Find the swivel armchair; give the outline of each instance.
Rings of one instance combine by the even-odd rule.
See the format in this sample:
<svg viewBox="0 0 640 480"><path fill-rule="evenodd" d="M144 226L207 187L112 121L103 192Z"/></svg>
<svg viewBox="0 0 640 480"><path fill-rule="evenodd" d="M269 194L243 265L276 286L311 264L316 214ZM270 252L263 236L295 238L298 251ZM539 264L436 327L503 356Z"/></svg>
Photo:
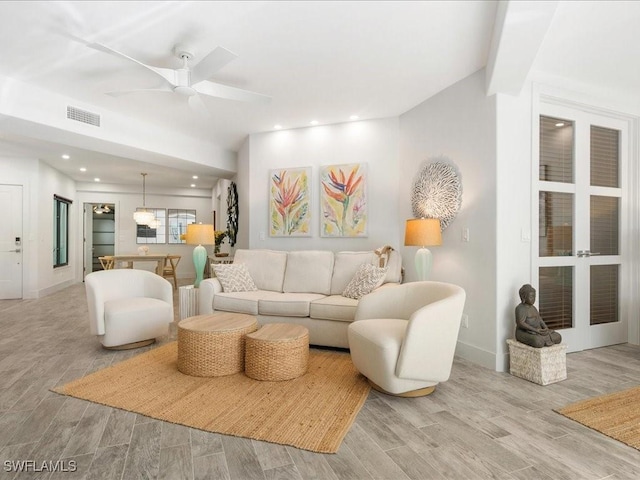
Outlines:
<svg viewBox="0 0 640 480"><path fill-rule="evenodd" d="M99 337L103 347L110 349L125 349L141 347L153 343L156 338L167 335L169 331L169 324L174 320L173 301L173 289L171 283L162 277L150 271L134 269L113 269L93 272L86 276L85 283L89 312L90 332Z"/></svg>
<svg viewBox="0 0 640 480"><path fill-rule="evenodd" d="M465 301L465 291L459 286L440 282L422 281L382 288L361 298L358 305L354 322L348 327L348 337L352 360L355 366L376 390L392 395L411 397L427 395L433 392L438 383L449 379Z"/></svg>

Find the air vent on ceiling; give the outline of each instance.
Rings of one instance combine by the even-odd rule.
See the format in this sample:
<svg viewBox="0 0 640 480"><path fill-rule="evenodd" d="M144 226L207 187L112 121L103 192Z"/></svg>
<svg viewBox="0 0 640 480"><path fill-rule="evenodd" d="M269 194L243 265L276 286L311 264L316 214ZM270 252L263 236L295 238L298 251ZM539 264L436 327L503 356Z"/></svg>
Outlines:
<svg viewBox="0 0 640 480"><path fill-rule="evenodd" d="M100 115L84 110L71 106L67 106L67 118L73 120L92 125L100 127Z"/></svg>

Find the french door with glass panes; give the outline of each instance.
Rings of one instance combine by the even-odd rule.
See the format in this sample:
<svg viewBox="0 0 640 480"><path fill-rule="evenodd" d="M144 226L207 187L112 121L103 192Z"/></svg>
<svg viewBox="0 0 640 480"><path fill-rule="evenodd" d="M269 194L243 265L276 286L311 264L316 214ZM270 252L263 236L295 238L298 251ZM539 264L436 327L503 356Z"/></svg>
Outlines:
<svg viewBox="0 0 640 480"><path fill-rule="evenodd" d="M542 105L539 121L538 209L538 255L537 259L538 287L538 307L541 315L549 327L560 332L570 351L574 351L627 342L627 323L620 288L626 273L622 260L625 246L624 235L626 213L624 178L627 163L629 138L628 125L624 120L602 116L557 105Z"/></svg>

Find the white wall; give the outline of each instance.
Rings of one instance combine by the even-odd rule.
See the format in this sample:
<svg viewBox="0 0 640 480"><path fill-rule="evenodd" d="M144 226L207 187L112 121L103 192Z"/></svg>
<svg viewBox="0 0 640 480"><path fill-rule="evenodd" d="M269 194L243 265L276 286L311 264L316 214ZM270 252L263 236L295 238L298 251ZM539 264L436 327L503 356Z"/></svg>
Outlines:
<svg viewBox="0 0 640 480"><path fill-rule="evenodd" d="M253 248L263 248L287 250L324 249L336 251L374 249L387 244L398 249L404 233L398 227L398 195L400 168L398 153L398 117L256 134L250 136L249 156L243 148L239 155L238 184L239 190L242 245L246 245L245 226L248 221L248 247ZM368 174L368 236L364 238L320 238L319 174L321 165L366 163ZM268 208L269 170L282 168L308 166L312 167L311 188L312 236L291 238L269 237L269 213Z"/></svg>
<svg viewBox="0 0 640 480"><path fill-rule="evenodd" d="M71 179L48 165L40 161L38 167L37 216L39 225L36 244L38 253L38 296L47 295L72 284L76 281L75 274L75 259L73 252L78 249L77 238L77 225L73 220L76 213L81 207L76 200L75 182ZM60 267L54 269L52 265L53 261L53 235L54 227L53 208L54 194L73 201L69 208L69 230L68 265Z"/></svg>
<svg viewBox="0 0 640 480"><path fill-rule="evenodd" d="M245 249L249 248L251 227L250 220L250 211L249 206L251 203L251 175L250 171L251 163L251 142L249 137L247 137L239 151L237 157L237 173L233 181L237 184L239 213L238 222L238 231L237 242L234 248L241 248Z"/></svg>
<svg viewBox="0 0 640 480"><path fill-rule="evenodd" d="M496 272L497 250L496 190L496 97L486 97L484 89L484 71L479 71L445 90L400 116L400 169L399 209L395 219L395 231L403 232L405 219L411 218L410 190L420 167L434 157L445 155L459 170L463 189L462 206L456 218L443 233L443 245L431 249L434 256L432 279L458 284L466 290L467 298L464 311L469 316L469 327L460 330L457 354L493 369L495 364L496 344ZM407 272L406 281L417 279L412 261L416 248L402 246L401 250ZM462 228L469 228L470 242L462 242Z"/></svg>
<svg viewBox="0 0 640 480"><path fill-rule="evenodd" d="M515 308L520 301L518 291L523 284L532 282L532 240L532 235L536 230L532 224L532 123L533 119L531 86L527 86L519 97L497 94L497 233L497 253L496 302L497 307L496 352L496 370L505 372L508 368L508 351L506 340L515 336Z"/></svg>

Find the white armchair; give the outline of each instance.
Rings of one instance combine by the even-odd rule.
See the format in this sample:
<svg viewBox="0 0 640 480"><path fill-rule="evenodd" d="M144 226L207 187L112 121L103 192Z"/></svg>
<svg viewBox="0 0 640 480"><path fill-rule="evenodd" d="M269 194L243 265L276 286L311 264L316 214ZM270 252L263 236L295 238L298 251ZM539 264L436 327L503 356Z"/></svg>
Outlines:
<svg viewBox="0 0 640 480"><path fill-rule="evenodd" d="M86 276L85 283L89 312L90 330L92 334L97 335L105 348L124 349L141 347L154 342L156 338L169 334L169 324L174 320L173 301L173 289L171 283L162 277L150 271L131 269L113 269L93 272Z"/></svg>
<svg viewBox="0 0 640 480"><path fill-rule="evenodd" d="M360 299L356 313L355 321L349 326L348 337L352 360L355 366L369 381L374 388L388 394L411 397L431 394L438 383L449 379L466 295L462 288L452 284L428 281L421 281L383 288Z"/></svg>

